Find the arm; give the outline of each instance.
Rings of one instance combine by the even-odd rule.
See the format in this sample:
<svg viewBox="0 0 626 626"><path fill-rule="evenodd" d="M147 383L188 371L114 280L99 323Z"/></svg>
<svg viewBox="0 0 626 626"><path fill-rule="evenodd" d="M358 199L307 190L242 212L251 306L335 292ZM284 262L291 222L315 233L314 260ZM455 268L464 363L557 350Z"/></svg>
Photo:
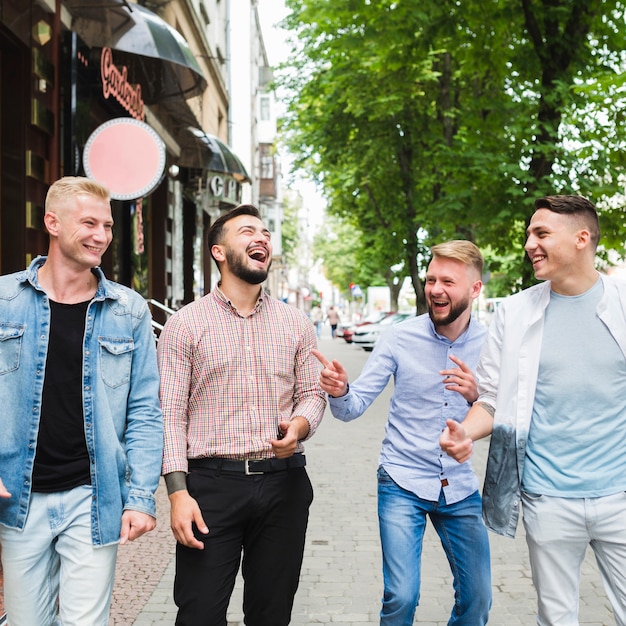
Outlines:
<svg viewBox="0 0 626 626"><path fill-rule="evenodd" d="M501 361L503 325L500 310L492 322L477 368L477 375L480 382L478 386L478 400L474 403L461 424L447 420L447 425L440 438L440 445L445 452L459 462L463 462L470 458L473 450L473 442L491 434L493 427Z"/></svg>
<svg viewBox="0 0 626 626"><path fill-rule="evenodd" d="M318 361L322 364L323 368L320 374L320 385L323 390L331 396L337 398L345 395L348 390L348 376L346 371L338 360L334 360L330 362L317 350L313 350L312 353Z"/></svg>
<svg viewBox="0 0 626 626"><path fill-rule="evenodd" d="M310 431L309 423L304 417L296 416L289 422L282 422L279 427L283 438L271 442L275 453L278 458L284 458L292 455L298 441L306 438ZM310 353L325 367L320 374L320 388L331 396L342 396L347 392L347 374L338 361L328 362L318 350L314 349Z"/></svg>
<svg viewBox="0 0 626 626"><path fill-rule="evenodd" d="M142 535L153 530L156 526L156 519L150 515L141 512L129 510L125 510L122 516L122 526L120 536L120 545L123 545L138 538Z"/></svg>
<svg viewBox="0 0 626 626"><path fill-rule="evenodd" d="M159 403L159 383L154 336L152 330L149 311L146 305L142 303L145 308L144 313L134 331L135 349L133 353L131 376L131 385L127 401L125 434L124 435L128 465L130 472L130 487L128 497L124 505L124 509L120 539L122 543L135 539L155 527L156 510L155 493L159 483L163 446L163 431L162 416Z"/></svg>
<svg viewBox="0 0 626 626"><path fill-rule="evenodd" d="M160 336L158 346L158 359L161 384L160 392L164 423L164 438L163 471L170 501L170 524L175 539L181 544L191 548L204 549L204 544L195 537L193 530L194 524L203 535L210 531L203 519L198 503L188 492L186 483L187 461L187 401L191 379L191 350L184 331L177 318L170 318Z"/></svg>
<svg viewBox="0 0 626 626"><path fill-rule="evenodd" d="M388 384L390 378L396 373L396 361L393 355L394 349L392 341L393 330L381 337L366 362L360 375L352 385L348 385L348 376L346 371L338 361L329 362L318 350L313 353L324 367L320 375L320 385L329 395L329 406L334 417L346 422L354 420L362 415Z"/></svg>
<svg viewBox="0 0 626 626"><path fill-rule="evenodd" d="M299 345L294 356L294 383L291 415L289 421L283 421L279 427L282 436L277 439L273 440L273 444L279 441L283 443L277 448L288 447L292 437L299 437L294 442L293 451L298 441L303 441L313 436L323 417L326 406L326 397L319 383L319 365L312 353L317 343L314 329L307 321L302 327ZM290 455L285 453L281 458Z"/></svg>
<svg viewBox="0 0 626 626"><path fill-rule="evenodd" d="M474 404L461 424L453 420L446 420L447 425L440 438L441 448L450 456L461 463L469 459L473 451L473 442L491 434L493 426L493 410L491 406L485 403L478 402Z"/></svg>
<svg viewBox="0 0 626 626"><path fill-rule="evenodd" d="M443 382L446 389L458 392L464 397L467 402L471 404L477 400L478 396L478 388L475 376L471 369L460 359L450 354L449 359L455 363L459 367L440 371L445 378Z"/></svg>
<svg viewBox="0 0 626 626"><path fill-rule="evenodd" d="M204 544L196 538L193 532L194 523L201 534L208 534L209 530L202 516L198 503L189 493L187 489L185 474L181 472L173 472L165 476L171 508L170 519L172 531L176 540L186 547L204 550Z"/></svg>
<svg viewBox="0 0 626 626"><path fill-rule="evenodd" d="M280 437L271 441L272 448L274 453L277 458L287 458L294 455L298 442L307 439L310 433L310 426L309 422L305 417L299 416L295 416L289 421L284 421L279 424Z"/></svg>

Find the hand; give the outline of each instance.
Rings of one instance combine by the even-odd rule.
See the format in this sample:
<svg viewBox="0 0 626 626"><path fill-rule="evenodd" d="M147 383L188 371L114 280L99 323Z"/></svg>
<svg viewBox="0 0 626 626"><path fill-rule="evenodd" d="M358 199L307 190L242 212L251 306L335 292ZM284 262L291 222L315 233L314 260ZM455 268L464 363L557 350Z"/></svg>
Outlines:
<svg viewBox="0 0 626 626"><path fill-rule="evenodd" d="M176 491L169 496L171 507L171 528L175 538L178 542L187 547L203 550L205 545L194 536L192 525L195 524L200 533L207 535L209 533L209 529L204 521L197 501L190 495L188 491L183 489L183 490Z"/></svg>
<svg viewBox="0 0 626 626"><path fill-rule="evenodd" d="M278 458L287 458L292 456L295 452L298 442L306 438L309 433L310 427L308 421L303 416L295 416L289 421L280 422L278 428L280 435L279 437L270 441L274 454Z"/></svg>
<svg viewBox="0 0 626 626"><path fill-rule="evenodd" d="M472 456L474 444L471 438L467 437L465 430L461 424L453 420L446 420L447 427L444 430L440 438L440 446L446 453L460 463L467 461Z"/></svg>
<svg viewBox="0 0 626 626"><path fill-rule="evenodd" d="M323 390L331 396L336 397L340 397L346 394L348 389L348 376L346 371L338 361L334 360L330 362L317 350L313 349L312 353L318 360L322 364L323 368L320 374L320 385Z"/></svg>
<svg viewBox="0 0 626 626"><path fill-rule="evenodd" d="M0 480L0 497L5 498L9 498L11 497L11 493L7 491L1 479Z"/></svg>
<svg viewBox="0 0 626 626"><path fill-rule="evenodd" d="M156 526L156 522L155 518L148 514L142 512L131 510L125 510L122 516L122 526L120 534L120 545L123 545L138 538L144 534L153 530Z"/></svg>
<svg viewBox="0 0 626 626"><path fill-rule="evenodd" d="M443 383L446 389L458 392L465 398L467 402L471 403L475 402L478 397L478 389L476 380L472 371L462 360L450 354L449 359L459 366L456 368L443 370L439 372L444 378Z"/></svg>

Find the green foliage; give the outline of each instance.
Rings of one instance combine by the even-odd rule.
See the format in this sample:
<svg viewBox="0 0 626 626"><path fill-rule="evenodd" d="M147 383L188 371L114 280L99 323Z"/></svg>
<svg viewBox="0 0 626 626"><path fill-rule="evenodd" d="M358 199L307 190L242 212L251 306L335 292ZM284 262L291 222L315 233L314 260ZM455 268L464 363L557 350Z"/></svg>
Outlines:
<svg viewBox="0 0 626 626"><path fill-rule="evenodd" d="M624 4L616 0L358 0L286 0L291 13L284 22L293 35L294 50L289 62L278 73L278 82L286 96L287 112L282 126L285 141L296 158L296 164L319 182L328 199L328 212L353 225L362 245L382 275L392 265L414 281L419 309L423 304L420 280L428 255L423 248L449 238L468 238L495 255L494 261L508 277L502 285L523 286L532 283L530 267L524 263L521 242L536 197L552 193L582 193L597 203L600 210L605 245L622 251L626 230L623 196L625 167L624 130Z"/></svg>
<svg viewBox="0 0 626 626"><path fill-rule="evenodd" d="M298 223L298 207L296 203L291 200L289 196L286 196L283 201L283 215L281 231L282 241L282 251L285 261L289 264L296 264L296 252L299 244Z"/></svg>
<svg viewBox="0 0 626 626"><path fill-rule="evenodd" d="M364 289L370 286L386 284L385 277L384 265L376 259L375 251L366 247L363 235L358 228L349 223L349 221L330 216L321 229L315 236L313 242L313 252L315 259L323 259L325 276L330 282L343 291L346 297L350 296L349 284L353 283L359 285Z"/></svg>

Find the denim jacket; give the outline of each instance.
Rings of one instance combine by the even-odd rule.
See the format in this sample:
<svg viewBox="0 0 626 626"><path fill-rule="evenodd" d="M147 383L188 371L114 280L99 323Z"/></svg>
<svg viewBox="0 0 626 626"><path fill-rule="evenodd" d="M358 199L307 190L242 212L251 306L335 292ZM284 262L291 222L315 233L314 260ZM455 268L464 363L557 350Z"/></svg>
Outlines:
<svg viewBox="0 0 626 626"><path fill-rule="evenodd" d="M542 341L545 312L550 300L550 282L548 281L509 297L501 303L492 322L477 369L479 388L479 401L487 403L496 409L483 490L483 517L488 528L499 534L511 537L515 535L519 517L521 490L526 448L534 402ZM601 274L605 291L597 307L597 315L604 322L626 358L626 283Z"/></svg>
<svg viewBox="0 0 626 626"><path fill-rule="evenodd" d="M98 279L97 292L88 307L83 348L83 402L86 444L91 463L92 505L92 538L94 546L118 542L123 510L129 509L157 516L154 494L159 482L163 442L162 417L158 398L159 386L155 344L148 307L142 297L130 289L107 280L99 267L92 271ZM0 477L12 497L0 500L0 524L22 530L28 513L31 490L31 481L37 442L50 324L50 306L48 297L38 284L38 269L45 263L46 257L39 257L24 271L0 277Z"/></svg>

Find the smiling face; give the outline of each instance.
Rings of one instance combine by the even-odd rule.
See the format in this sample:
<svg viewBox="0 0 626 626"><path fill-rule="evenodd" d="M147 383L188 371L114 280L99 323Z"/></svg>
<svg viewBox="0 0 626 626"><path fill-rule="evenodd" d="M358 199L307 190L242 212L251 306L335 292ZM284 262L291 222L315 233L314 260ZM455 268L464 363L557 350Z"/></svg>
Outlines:
<svg viewBox="0 0 626 626"><path fill-rule="evenodd" d="M102 257L112 241L113 222L110 204L107 200L88 193L75 195L67 200L68 204L61 205L46 213L44 219L47 228L51 236L51 254L57 254L77 270L90 269L101 264Z"/></svg>
<svg viewBox="0 0 626 626"><path fill-rule="evenodd" d="M589 240L589 232L576 216L557 213L543 208L536 211L532 217L528 228L525 249L532 264L536 279L542 280L551 280L554 286L558 289L561 283L566 283L576 273L581 257L580 252Z"/></svg>
<svg viewBox="0 0 626 626"><path fill-rule="evenodd" d="M243 215L234 217L224 224L223 234L220 242L214 245L212 251L214 257L220 264L220 270L223 278L226 272L247 283L255 285L261 283L266 280L272 261L272 248L269 231L260 219L251 215Z"/></svg>
<svg viewBox="0 0 626 626"><path fill-rule="evenodd" d="M471 302L479 295L482 283L476 269L458 260L435 256L430 263L427 271L425 293L429 314L435 326L439 332L446 327L458 326L457 331L463 330L469 321Z"/></svg>

